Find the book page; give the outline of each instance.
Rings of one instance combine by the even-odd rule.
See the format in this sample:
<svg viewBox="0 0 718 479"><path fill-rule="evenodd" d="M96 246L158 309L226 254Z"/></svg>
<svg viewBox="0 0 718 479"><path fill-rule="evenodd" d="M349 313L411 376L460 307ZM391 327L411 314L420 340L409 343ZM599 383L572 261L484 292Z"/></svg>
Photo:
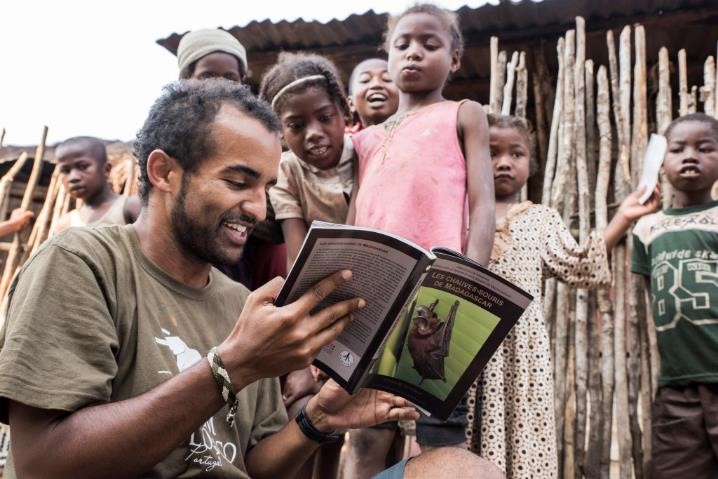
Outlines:
<svg viewBox="0 0 718 479"><path fill-rule="evenodd" d="M403 252L377 241L364 239L341 237L343 238L317 238L287 298L287 303L294 301L316 283L329 274L342 269L350 269L353 273L352 280L337 290L319 306L323 307L353 297L361 297L367 301L365 308L355 314L355 319L343 333L332 343L323 348L317 359L333 369L344 379L348 381L378 330L417 264L417 259Z"/></svg>
<svg viewBox="0 0 718 479"><path fill-rule="evenodd" d="M495 275L470 264L459 257L448 257L436 252L437 257L417 293L402 312L368 381L368 386L386 390L405 397L426 411L443 419L450 413L532 299L528 294Z"/></svg>

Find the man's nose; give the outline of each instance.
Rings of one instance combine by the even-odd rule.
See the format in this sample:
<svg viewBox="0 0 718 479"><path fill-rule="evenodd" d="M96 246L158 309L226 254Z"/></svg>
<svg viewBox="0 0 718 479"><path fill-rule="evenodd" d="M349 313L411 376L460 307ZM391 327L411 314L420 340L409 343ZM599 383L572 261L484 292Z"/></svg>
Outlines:
<svg viewBox="0 0 718 479"><path fill-rule="evenodd" d="M265 220L267 215L267 193L265 189L261 188L257 188L255 192L253 193L251 198L248 199L241 205L242 213L251 217L257 223Z"/></svg>

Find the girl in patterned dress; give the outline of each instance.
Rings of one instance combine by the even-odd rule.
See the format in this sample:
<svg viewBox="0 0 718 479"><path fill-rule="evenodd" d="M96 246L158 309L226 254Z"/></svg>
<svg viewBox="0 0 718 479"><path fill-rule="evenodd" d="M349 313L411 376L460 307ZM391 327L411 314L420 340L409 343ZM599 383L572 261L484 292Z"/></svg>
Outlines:
<svg viewBox="0 0 718 479"><path fill-rule="evenodd" d="M496 233L489 268L518 285L534 296L534 300L496 352L469 393L469 425L467 429L467 441L470 448L503 469L509 478L556 478L558 474L554 412L553 370L546 327L542 313L542 283L548 277L555 277L577 287L588 288L608 285L611 281L607 253L627 231L632 222L658 208L660 195L657 189L643 206L638 201L642 190L631 193L623 202L604 232L592 232L584 245L578 245L556 210L550 207L520 201L521 190L528 180L531 148L529 133L523 121L515 117L489 115L489 140L496 199Z"/></svg>

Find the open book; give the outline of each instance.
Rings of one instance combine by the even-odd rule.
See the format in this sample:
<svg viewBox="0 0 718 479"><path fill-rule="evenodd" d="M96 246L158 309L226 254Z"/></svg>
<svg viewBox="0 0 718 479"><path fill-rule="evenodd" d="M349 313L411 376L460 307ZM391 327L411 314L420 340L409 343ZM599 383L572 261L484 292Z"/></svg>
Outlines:
<svg viewBox="0 0 718 479"><path fill-rule="evenodd" d="M318 222L313 222L301 250L275 303L281 305L293 302L319 280L340 269L352 269L353 278L327 298L320 307L354 297L364 298L367 304L336 340L323 348L314 364L351 393L361 386L380 389L405 397L429 414L446 420L533 298L526 292L462 255L447 249L438 248L428 251L404 239L372 229Z"/></svg>

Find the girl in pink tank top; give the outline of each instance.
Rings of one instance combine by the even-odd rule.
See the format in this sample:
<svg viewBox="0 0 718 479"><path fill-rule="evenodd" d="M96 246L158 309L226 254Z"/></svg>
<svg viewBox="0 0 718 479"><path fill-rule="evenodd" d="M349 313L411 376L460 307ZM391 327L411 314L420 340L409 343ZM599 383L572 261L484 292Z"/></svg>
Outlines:
<svg viewBox="0 0 718 479"><path fill-rule="evenodd" d="M430 5L417 5L390 21L386 37L390 75L400 91L399 110L384 123L367 128L353 137L358 160L358 180L348 218L356 225L376 228L404 237L426 248L441 246L461 251L483 264L488 263L493 243L494 217L494 195L486 115L478 103L466 100L460 102L448 101L441 96L444 85L450 75L459 69L463 44L456 17L451 13Z"/></svg>

